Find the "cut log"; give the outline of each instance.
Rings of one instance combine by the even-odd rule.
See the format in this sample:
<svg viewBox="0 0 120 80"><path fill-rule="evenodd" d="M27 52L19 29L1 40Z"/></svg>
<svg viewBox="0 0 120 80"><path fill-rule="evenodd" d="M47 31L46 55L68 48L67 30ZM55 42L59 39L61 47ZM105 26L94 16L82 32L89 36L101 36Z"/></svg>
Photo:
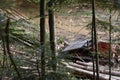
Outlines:
<svg viewBox="0 0 120 80"><path fill-rule="evenodd" d="M84 69L89 71L93 71L93 68L90 66L79 65L75 63L69 63L69 65L74 67Z"/></svg>
<svg viewBox="0 0 120 80"><path fill-rule="evenodd" d="M86 69L90 71L92 71L93 67L92 68L92 63L88 63L77 61L76 63L78 64L69 63L70 65L78 68ZM118 76L120 76L120 72L115 71L111 71L111 75ZM100 72L105 74L109 74L109 70L106 70L102 68L102 70L100 67Z"/></svg>
<svg viewBox="0 0 120 80"><path fill-rule="evenodd" d="M100 58L99 63L103 65L107 64L109 62L108 59ZM92 58L90 57L82 56L81 59L85 61L92 61ZM78 57L74 57L74 58L78 58L76 61L80 61L79 58Z"/></svg>
<svg viewBox="0 0 120 80"><path fill-rule="evenodd" d="M120 72L115 71L111 71L111 75L115 76L119 76L120 78ZM108 74L109 74L109 70L106 70L101 73ZM119 80L120 80L120 79L119 78Z"/></svg>
<svg viewBox="0 0 120 80"><path fill-rule="evenodd" d="M77 64L85 66L93 66L92 62L87 63L79 61L76 61Z"/></svg>
<svg viewBox="0 0 120 80"><path fill-rule="evenodd" d="M83 74L87 75L91 77L93 76L93 72L86 69L87 70L84 69L75 67L66 63L65 62L66 67L76 71ZM99 73L100 80L108 80L109 79L109 75L107 74ZM111 79L112 80L120 80L120 77L118 76L113 76L112 74ZM91 69L90 68L90 70L91 70Z"/></svg>
<svg viewBox="0 0 120 80"><path fill-rule="evenodd" d="M84 62L81 62L79 61L79 63L81 63L81 65L75 63L69 63L69 65L77 68L80 68L88 71L93 71L93 67L92 66L89 66L89 63L84 63ZM106 68L103 68L103 67L99 69L100 73L107 74L109 75L109 70L106 70ZM120 77L120 72L117 72L117 71L111 71L111 75ZM84 66L84 65L86 65ZM91 64L90 64L91 65ZM87 66L88 65L88 66Z"/></svg>

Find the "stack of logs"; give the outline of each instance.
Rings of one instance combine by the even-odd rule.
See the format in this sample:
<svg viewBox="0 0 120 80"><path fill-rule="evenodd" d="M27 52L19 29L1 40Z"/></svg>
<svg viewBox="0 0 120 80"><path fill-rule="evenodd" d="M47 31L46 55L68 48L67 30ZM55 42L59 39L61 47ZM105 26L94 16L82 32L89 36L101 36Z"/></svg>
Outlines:
<svg viewBox="0 0 120 80"><path fill-rule="evenodd" d="M91 79L92 79L93 75L93 66L92 62L86 63L87 62L76 61L76 63L71 62L67 63L64 62L63 64L67 66L66 67L75 71L81 76L86 76ZM109 80L109 71L108 67L102 66L102 64L99 68L99 74L100 80ZM113 71L112 69L111 74L111 80L120 80L120 72L118 71Z"/></svg>

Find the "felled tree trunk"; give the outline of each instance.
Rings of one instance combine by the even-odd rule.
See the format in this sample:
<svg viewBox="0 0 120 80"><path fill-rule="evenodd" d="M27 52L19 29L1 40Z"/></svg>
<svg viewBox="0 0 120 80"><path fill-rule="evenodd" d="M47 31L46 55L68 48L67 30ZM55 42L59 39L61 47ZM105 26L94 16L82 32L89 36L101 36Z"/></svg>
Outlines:
<svg viewBox="0 0 120 80"><path fill-rule="evenodd" d="M81 62L81 65L74 63L64 63L67 67L68 68L69 68L76 71L77 73L81 75L81 74L85 76L89 76L87 77L90 78L93 76L93 69L91 65L90 63L90 65L87 63L83 63L83 66ZM102 80L108 80L109 78L109 70L105 70L101 69L99 71L99 79ZM120 78L120 74L119 76L120 72L118 72L112 71L111 74L111 80L119 80ZM96 72L95 75L96 77Z"/></svg>

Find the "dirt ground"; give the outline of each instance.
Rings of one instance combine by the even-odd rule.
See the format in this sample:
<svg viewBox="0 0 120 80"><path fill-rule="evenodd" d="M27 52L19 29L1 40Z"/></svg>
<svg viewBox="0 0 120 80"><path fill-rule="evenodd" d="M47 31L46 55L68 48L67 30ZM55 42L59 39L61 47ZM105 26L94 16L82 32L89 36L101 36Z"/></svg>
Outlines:
<svg viewBox="0 0 120 80"><path fill-rule="evenodd" d="M84 14L79 12L75 13L76 12L72 13L73 12L69 13L67 12L71 10L69 10L63 13L64 12L55 12L55 33L57 38L63 38L68 41L75 40L73 39L79 38L80 35L88 35L90 31L85 29L87 28L85 26L90 22L91 18L90 16L82 15ZM25 11L23 7L23 10L21 6L19 9L20 13L21 11L25 16L30 17L32 17L30 18L37 16L35 15L39 15L39 9L27 9L27 12L26 9ZM37 23L35 24L39 24L39 18L35 18L31 20L33 21L31 22ZM46 31L48 31L48 17L47 15L46 17L46 29L47 27ZM47 14L47 13L46 11L46 16Z"/></svg>
<svg viewBox="0 0 120 80"><path fill-rule="evenodd" d="M62 8L55 11L55 30L56 38L59 39L57 38L62 38L67 41L69 42L82 37L90 37L91 33L89 32L91 31L86 28L86 25L92 21L92 12L91 14L92 10L89 8L90 9L85 8L83 10L83 8L81 9L75 6L75 7L70 8L66 8L62 7ZM33 6L27 6L29 7L21 5L16 7L18 8L17 9L21 12L26 16L29 18L32 18L31 21L34 22L34 23L39 25L39 7L37 6L31 7ZM99 16L100 16L106 19L108 18L105 18L109 16L108 15L106 12L108 12L104 10L104 11L100 9L98 10L97 8L96 13L97 18ZM46 30L48 33L48 14L46 11ZM100 32L98 33L100 34L104 34L106 33ZM101 16L101 14L103 14L104 12L104 15ZM37 16L38 16L37 18L33 18ZM115 18L117 17L115 16L114 16Z"/></svg>

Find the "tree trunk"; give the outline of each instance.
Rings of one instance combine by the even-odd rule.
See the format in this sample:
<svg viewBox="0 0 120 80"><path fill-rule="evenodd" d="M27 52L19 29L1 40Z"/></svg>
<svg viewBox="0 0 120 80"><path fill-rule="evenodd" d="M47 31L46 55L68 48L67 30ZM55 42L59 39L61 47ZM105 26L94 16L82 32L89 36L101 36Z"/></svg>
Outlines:
<svg viewBox="0 0 120 80"><path fill-rule="evenodd" d="M93 68L93 79L95 80L95 59L94 46L94 30L93 26L94 28L93 19L93 15L92 18L92 24L91 33L92 45L92 53L91 51L92 56ZM92 7L93 9L93 6Z"/></svg>
<svg viewBox="0 0 120 80"><path fill-rule="evenodd" d="M50 47L52 55L52 59L53 63L52 67L53 71L56 71L56 56L55 43L55 32L54 28L55 30L54 25L54 16L53 5L53 1L55 0L50 0L48 4L49 10L48 9L49 17L49 25L50 39Z"/></svg>
<svg viewBox="0 0 120 80"><path fill-rule="evenodd" d="M6 48L8 55L10 59L11 63L13 66L20 80L24 80L23 79L19 71L18 70L18 69L14 61L11 53L10 52L9 39L9 29L10 19L8 19L6 25L5 32L5 36Z"/></svg>
<svg viewBox="0 0 120 80"><path fill-rule="evenodd" d="M96 26L95 13L95 0L92 0L92 15L93 13L92 20L92 24L94 32L94 39L95 51L96 65L96 73L97 75L96 80L99 80L99 58L98 51L97 38L96 30Z"/></svg>
<svg viewBox="0 0 120 80"><path fill-rule="evenodd" d="M45 80L45 0L40 0L40 39L41 49L42 47L41 52L41 80ZM38 68L38 74L40 72Z"/></svg>
<svg viewBox="0 0 120 80"><path fill-rule="evenodd" d="M110 8L110 14L109 21L110 25L109 32L109 44L110 42L109 47L110 47L109 50L109 80L111 80L111 29L112 31L111 27L112 29L111 22L111 12L112 10Z"/></svg>

